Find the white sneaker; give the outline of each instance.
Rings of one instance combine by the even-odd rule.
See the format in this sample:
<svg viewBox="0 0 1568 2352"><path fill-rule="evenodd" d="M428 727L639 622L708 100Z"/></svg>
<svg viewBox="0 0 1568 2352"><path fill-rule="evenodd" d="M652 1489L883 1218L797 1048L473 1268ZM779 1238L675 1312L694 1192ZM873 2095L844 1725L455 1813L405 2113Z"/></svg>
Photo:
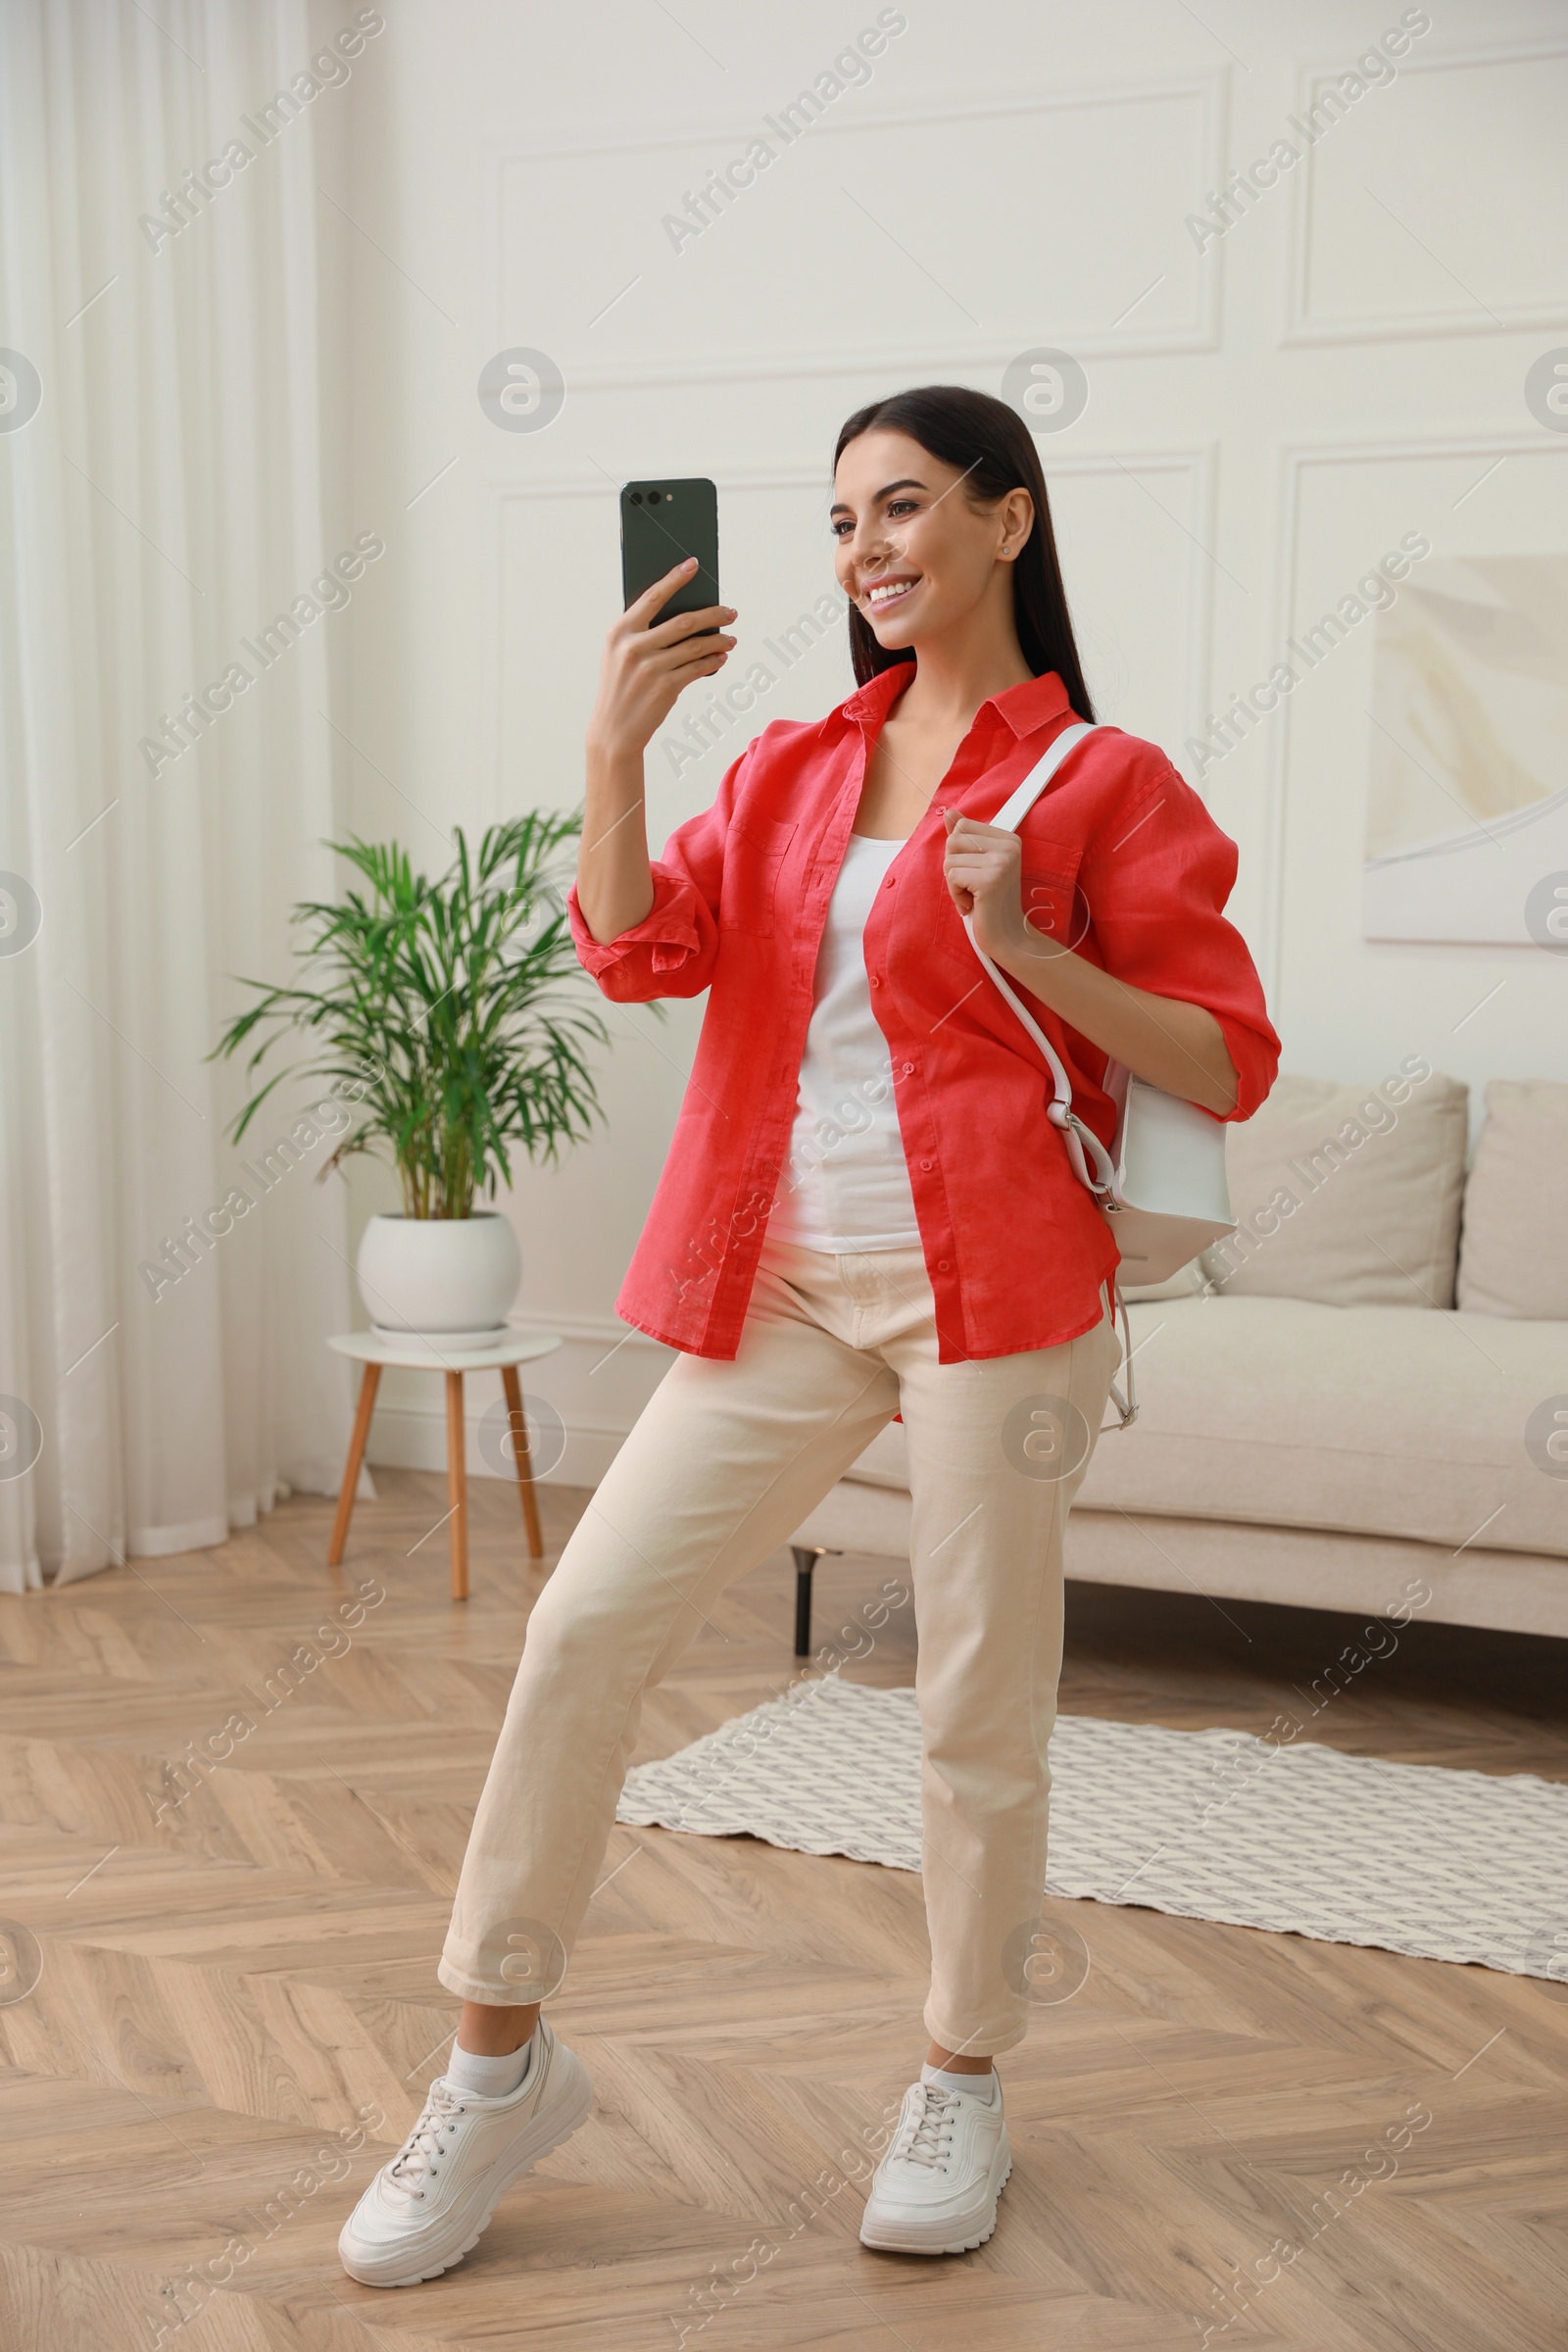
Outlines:
<svg viewBox="0 0 1568 2352"><path fill-rule="evenodd" d="M1011 2160L999 2079L990 2103L923 2077L906 2091L893 2140L875 2172L860 2230L860 2243L875 2249L924 2255L966 2252L984 2243L995 2230L999 2193L1010 2175Z"/></svg>
<svg viewBox="0 0 1568 2352"><path fill-rule="evenodd" d="M339 2239L340 2259L348 2275L367 2286L409 2286L446 2272L475 2246L504 2189L573 2133L592 2110L591 2081L580 2061L540 2019L528 2072L518 2089L504 2098L478 2097L442 2077L435 2080L418 2120L397 2157L381 2169L345 2225Z"/></svg>

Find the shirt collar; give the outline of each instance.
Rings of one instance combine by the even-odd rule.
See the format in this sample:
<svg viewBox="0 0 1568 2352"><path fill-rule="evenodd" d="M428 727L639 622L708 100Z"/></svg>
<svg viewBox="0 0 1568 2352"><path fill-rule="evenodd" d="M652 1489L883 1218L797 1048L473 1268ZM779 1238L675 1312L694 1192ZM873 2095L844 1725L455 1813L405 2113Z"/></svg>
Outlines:
<svg viewBox="0 0 1568 2352"><path fill-rule="evenodd" d="M904 686L912 672L912 664L895 663L876 673L854 693L839 707L841 715L852 724L870 722L879 726L896 695Z"/></svg>
<svg viewBox="0 0 1568 2352"><path fill-rule="evenodd" d="M986 707L994 708L1020 740L1070 710L1067 690L1057 672L1048 672L1007 689L991 699Z"/></svg>
<svg viewBox="0 0 1568 2352"><path fill-rule="evenodd" d="M1070 709L1066 690L1057 672L1049 672L1008 688L989 699L980 710L993 710L1004 719L1015 737L1022 739ZM851 723L880 725L896 694L907 683L908 663L896 663L878 672L839 707L843 717Z"/></svg>

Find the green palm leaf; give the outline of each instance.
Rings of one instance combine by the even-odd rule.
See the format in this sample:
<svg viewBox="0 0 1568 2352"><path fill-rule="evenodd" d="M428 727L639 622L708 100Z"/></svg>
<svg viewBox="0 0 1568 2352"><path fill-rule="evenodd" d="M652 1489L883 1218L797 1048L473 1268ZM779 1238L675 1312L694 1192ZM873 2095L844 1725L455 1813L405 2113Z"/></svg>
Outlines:
<svg viewBox="0 0 1568 2352"><path fill-rule="evenodd" d="M563 1144L582 1140L602 1115L588 1055L611 1039L578 966L564 905L565 847L581 833L582 813L536 810L485 831L474 853L461 827L454 829L455 858L435 881L414 870L402 846L352 840L331 846L355 873L340 902L298 904L292 918L303 935L300 973L290 987L243 980L256 998L228 1026L212 1056L229 1058L248 1046L247 1081L285 1036L303 1041L307 1051L255 1089L231 1125L237 1142L272 1091L292 1075L327 1083L357 1107L354 1123L326 1165L363 1152L376 1152L396 1166L407 1216L467 1217L477 1198L512 1182L514 1149L531 1160L556 1161Z"/></svg>

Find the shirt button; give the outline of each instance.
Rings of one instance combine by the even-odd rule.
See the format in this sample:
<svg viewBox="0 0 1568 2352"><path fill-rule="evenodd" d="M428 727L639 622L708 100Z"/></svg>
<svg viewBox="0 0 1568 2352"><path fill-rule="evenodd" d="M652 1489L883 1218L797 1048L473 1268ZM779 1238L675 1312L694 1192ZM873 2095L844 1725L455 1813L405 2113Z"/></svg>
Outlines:
<svg viewBox="0 0 1568 2352"><path fill-rule="evenodd" d="M870 986L875 989L881 985L880 977L873 974L870 978Z"/></svg>
<svg viewBox="0 0 1568 2352"><path fill-rule="evenodd" d="M897 879L896 875L890 875L885 879L884 887L890 889L894 886Z"/></svg>
<svg viewBox="0 0 1568 2352"><path fill-rule="evenodd" d="M912 1074L914 1065L906 1061L903 1066L903 1074Z"/></svg>
<svg viewBox="0 0 1568 2352"><path fill-rule="evenodd" d="M920 1166L923 1171L928 1171L932 1168L933 1162L928 1158L922 1158L919 1163Z"/></svg>
<svg viewBox="0 0 1568 2352"><path fill-rule="evenodd" d="M938 1261L938 1270L944 1272L950 1271L950 1261L944 1258Z"/></svg>

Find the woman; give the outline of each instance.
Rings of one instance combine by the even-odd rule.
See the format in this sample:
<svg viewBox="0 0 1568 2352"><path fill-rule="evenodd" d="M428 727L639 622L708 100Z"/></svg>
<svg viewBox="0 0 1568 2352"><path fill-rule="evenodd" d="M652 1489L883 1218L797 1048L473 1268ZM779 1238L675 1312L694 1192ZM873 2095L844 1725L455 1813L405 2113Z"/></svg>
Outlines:
<svg viewBox="0 0 1568 2352"><path fill-rule="evenodd" d="M439 1979L465 2001L453 2054L405 2148L365 2194L340 2242L351 2275L385 2285L437 2275L473 2246L501 2190L582 2122L593 2098L583 2067L541 2018L595 1887L646 1691L667 1672L729 1584L785 1542L879 1429L901 1412L909 1442L931 1985L926 2058L871 2186L861 2242L909 2253L962 2252L990 2236L1010 2160L995 2058L1025 2035L1028 1954L1046 1879L1048 1754L1061 1652L1062 1529L1120 1358L1110 1308L1117 1249L1045 1116L1044 1063L963 932L1028 991L1072 1076L1077 1107L1108 1140L1107 1057L1226 1119L1249 1117L1271 1084L1279 1049L1246 947L1223 917L1236 853L1157 748L1106 728L1077 746L1015 835L986 821L1073 719L1093 716L1072 636L1033 438L1009 407L973 391L940 387L895 395L851 416L837 447L831 524L859 689L819 723L771 722L723 777L715 802L650 862L643 826L643 751L684 689L725 666L733 608L657 618L692 566L677 566L611 629L587 747L586 818L570 913L581 961L614 1001L710 994L672 1149L617 1311L681 1352L594 1495L532 1613L514 1690L471 1834Z"/></svg>

